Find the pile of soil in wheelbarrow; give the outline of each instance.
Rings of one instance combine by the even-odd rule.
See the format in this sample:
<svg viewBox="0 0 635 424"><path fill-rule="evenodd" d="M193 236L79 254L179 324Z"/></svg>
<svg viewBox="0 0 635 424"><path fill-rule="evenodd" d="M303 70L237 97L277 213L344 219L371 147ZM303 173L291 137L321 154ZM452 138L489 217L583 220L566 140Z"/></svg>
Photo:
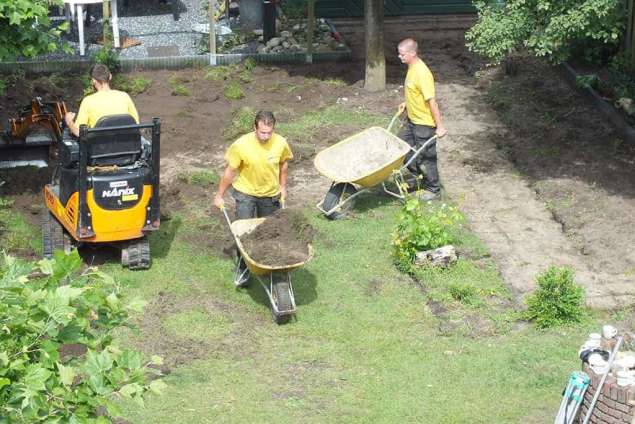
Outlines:
<svg viewBox="0 0 635 424"><path fill-rule="evenodd" d="M294 264L306 261L309 256L308 244L312 241L314 231L301 211L290 209L282 209L270 216L252 231L240 238L245 250L253 260L260 264L274 267Z"/></svg>

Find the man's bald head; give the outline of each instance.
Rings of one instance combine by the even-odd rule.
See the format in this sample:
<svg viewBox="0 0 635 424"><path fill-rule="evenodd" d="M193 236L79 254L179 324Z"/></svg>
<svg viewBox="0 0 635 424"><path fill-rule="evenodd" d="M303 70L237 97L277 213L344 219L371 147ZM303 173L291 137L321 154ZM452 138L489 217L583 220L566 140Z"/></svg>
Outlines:
<svg viewBox="0 0 635 424"><path fill-rule="evenodd" d="M399 58L401 62L409 66L414 63L418 60L417 52L418 48L417 42L411 38L406 38L399 43L397 49Z"/></svg>
<svg viewBox="0 0 635 424"><path fill-rule="evenodd" d="M410 38L406 38L399 43L398 48L410 52L418 53L418 45L416 41L414 39Z"/></svg>

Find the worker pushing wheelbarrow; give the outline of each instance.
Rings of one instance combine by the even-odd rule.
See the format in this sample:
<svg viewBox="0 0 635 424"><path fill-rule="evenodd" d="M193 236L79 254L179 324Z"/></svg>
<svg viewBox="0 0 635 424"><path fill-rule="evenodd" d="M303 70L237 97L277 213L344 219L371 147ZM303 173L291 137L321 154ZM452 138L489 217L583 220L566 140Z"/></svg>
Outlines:
<svg viewBox="0 0 635 424"><path fill-rule="evenodd" d="M343 216L340 211L356 197L381 183L384 192L399 199L404 199L408 188L404 180L403 175L408 169L436 138L435 134L418 148L412 147L391 132L392 128L402 112L400 109L393 117L387 129L379 127L372 127L345 139L323 150L317 154L314 162L317 171L332 181L330 189L322 200L315 206L329 218L336 219ZM386 182L392 181L397 189L392 189ZM404 163L406 156L411 153L409 160Z"/></svg>
<svg viewBox="0 0 635 424"><path fill-rule="evenodd" d="M313 249L311 244L306 243L306 254L298 260L288 260L283 263L264 263L255 257L256 252L249 251L246 245L241 239L247 236L261 225L266 225L267 218L240 219L231 222L225 208L221 208L229 226L239 252L250 274L256 278L263 288L268 296L274 321L279 324L287 322L296 312L295 298L290 275L292 271L301 267L313 257ZM238 264L235 271L236 274L243 272ZM290 227L288 231L294 231Z"/></svg>
<svg viewBox="0 0 635 424"><path fill-rule="evenodd" d="M237 244L237 264L234 280L236 287L246 287L250 282L250 274L256 275L268 294L276 321L283 321L295 312L295 303L289 275L289 271L302 265L310 256L310 252L304 260L299 262L264 264L254 259L252 253L246 250L241 238L262 223L264 218L272 215L283 206L287 192L286 187L288 162L294 157L285 138L274 132L276 120L271 111L259 111L254 118L254 130L244 135L230 145L225 155L227 164L212 203L223 211ZM223 196L229 188L235 203L236 221L231 223L225 209ZM259 279L269 274L269 285L265 284Z"/></svg>

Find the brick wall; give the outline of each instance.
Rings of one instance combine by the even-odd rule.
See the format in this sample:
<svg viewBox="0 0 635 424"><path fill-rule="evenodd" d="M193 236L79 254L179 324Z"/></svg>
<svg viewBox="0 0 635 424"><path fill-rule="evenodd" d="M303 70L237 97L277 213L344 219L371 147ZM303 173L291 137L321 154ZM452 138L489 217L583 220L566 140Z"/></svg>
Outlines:
<svg viewBox="0 0 635 424"><path fill-rule="evenodd" d="M594 407L589 423L594 424L632 424L635 411L635 385L622 387L617 385L616 377L609 375L606 379L601 393ZM583 422L601 379L601 375L595 374L588 364L583 364L583 371L588 374L591 380L583 401L580 407L580 411L577 422L580 424Z"/></svg>

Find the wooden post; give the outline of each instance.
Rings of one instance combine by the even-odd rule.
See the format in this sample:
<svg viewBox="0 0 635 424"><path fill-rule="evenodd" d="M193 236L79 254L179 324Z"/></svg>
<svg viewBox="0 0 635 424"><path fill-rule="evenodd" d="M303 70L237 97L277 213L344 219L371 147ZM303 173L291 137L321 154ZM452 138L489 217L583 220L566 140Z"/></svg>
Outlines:
<svg viewBox="0 0 635 424"><path fill-rule="evenodd" d="M210 65L216 65L216 44L215 21L214 15L215 13L215 4L216 0L209 0L209 47L210 61Z"/></svg>
<svg viewBox="0 0 635 424"><path fill-rule="evenodd" d="M307 27L307 38L306 63L312 63L313 59L313 46L315 27L315 0L308 0Z"/></svg>
<svg viewBox="0 0 635 424"><path fill-rule="evenodd" d="M111 21L110 5L110 0L104 0L102 4L103 4L102 8L103 16L103 43L104 47L111 47L113 42L112 37L112 33L110 25ZM78 17L78 19L83 19L83 17ZM86 13L89 14L89 12Z"/></svg>

